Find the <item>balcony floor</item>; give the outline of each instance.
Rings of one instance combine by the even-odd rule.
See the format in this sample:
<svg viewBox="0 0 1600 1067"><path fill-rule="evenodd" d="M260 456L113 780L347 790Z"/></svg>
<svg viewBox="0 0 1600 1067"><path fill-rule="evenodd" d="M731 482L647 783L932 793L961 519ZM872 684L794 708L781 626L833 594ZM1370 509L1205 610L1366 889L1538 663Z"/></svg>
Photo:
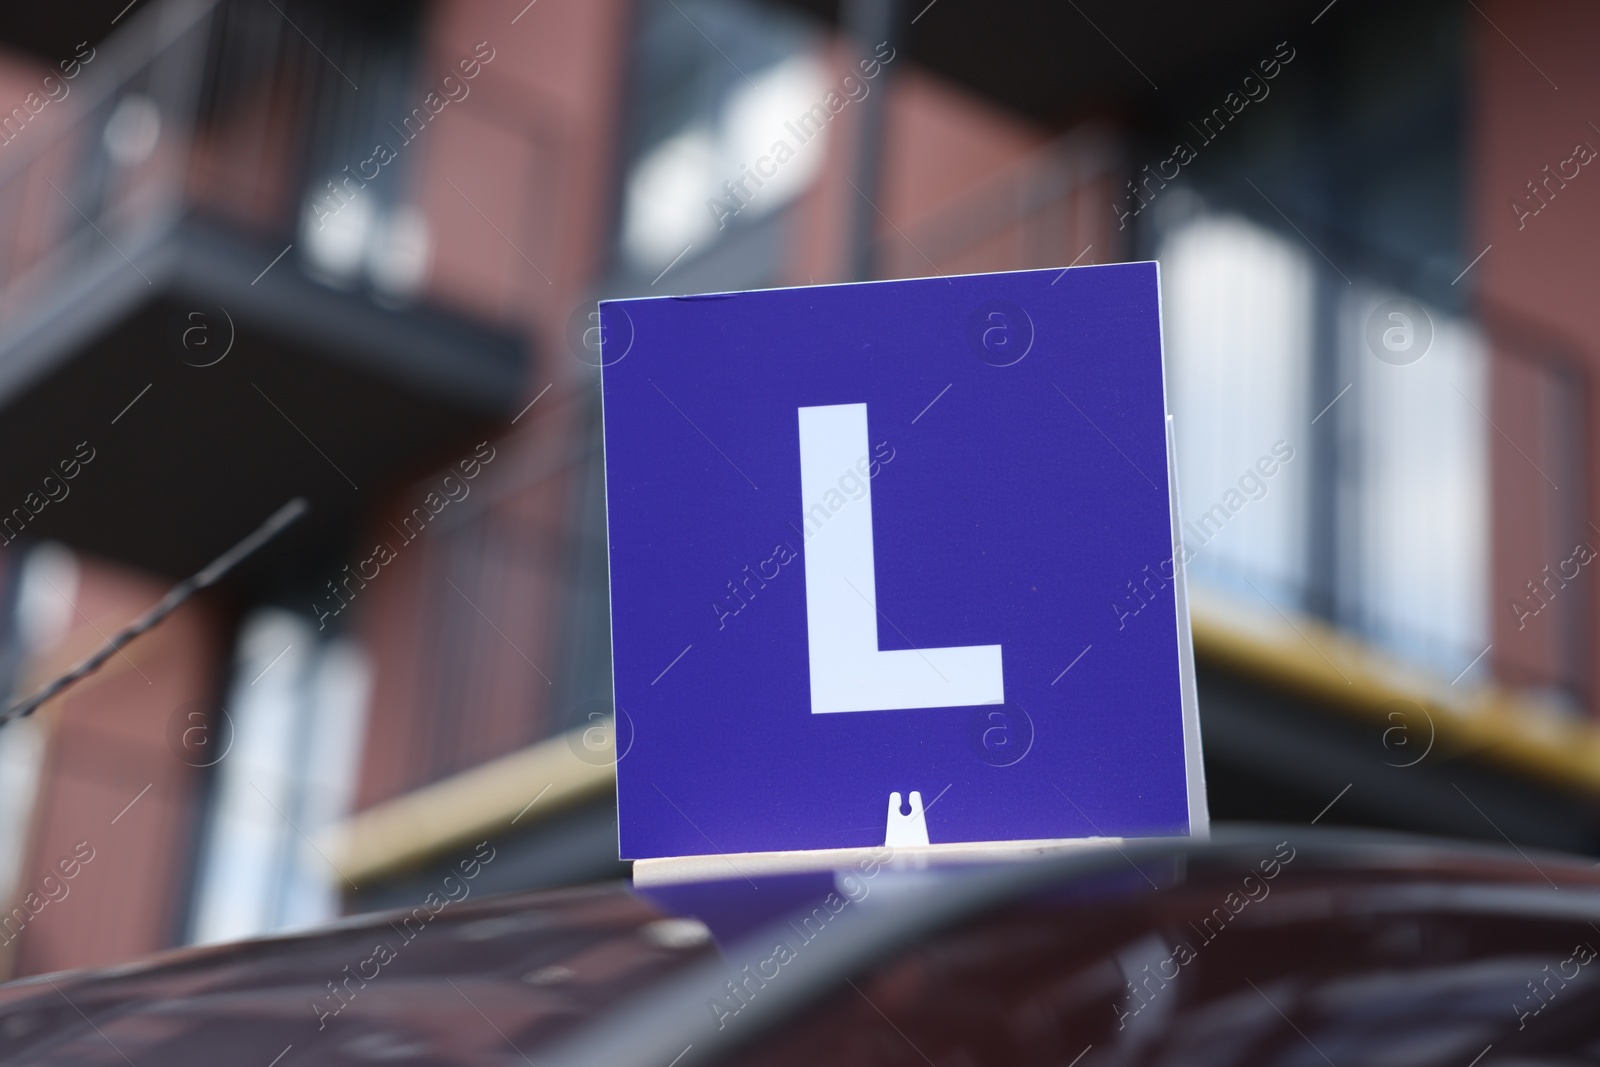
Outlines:
<svg viewBox="0 0 1600 1067"><path fill-rule="evenodd" d="M137 269L110 247L80 263L21 315L14 315L0 338L0 517L25 509L27 539L57 539L77 549L166 576L187 575L227 548L292 496L306 496L313 511L246 574L294 573L295 556L308 563L346 545L372 507L410 479L467 452L515 413L528 363L519 338L429 310L384 308L362 294L331 289L302 275L292 252L262 274L280 248L263 248L189 220L128 253ZM60 480L60 464L94 450L71 481Z"/></svg>

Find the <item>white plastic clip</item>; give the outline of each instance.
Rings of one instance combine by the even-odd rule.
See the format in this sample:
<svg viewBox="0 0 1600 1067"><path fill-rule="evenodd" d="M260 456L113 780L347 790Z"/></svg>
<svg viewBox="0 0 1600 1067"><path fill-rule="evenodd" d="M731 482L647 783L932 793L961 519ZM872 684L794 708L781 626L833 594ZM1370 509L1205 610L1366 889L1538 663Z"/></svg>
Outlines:
<svg viewBox="0 0 1600 1067"><path fill-rule="evenodd" d="M885 845L892 848L926 846L930 844L921 793L914 790L909 793L909 814L901 814L902 795L898 792L892 792L889 799L886 826Z"/></svg>

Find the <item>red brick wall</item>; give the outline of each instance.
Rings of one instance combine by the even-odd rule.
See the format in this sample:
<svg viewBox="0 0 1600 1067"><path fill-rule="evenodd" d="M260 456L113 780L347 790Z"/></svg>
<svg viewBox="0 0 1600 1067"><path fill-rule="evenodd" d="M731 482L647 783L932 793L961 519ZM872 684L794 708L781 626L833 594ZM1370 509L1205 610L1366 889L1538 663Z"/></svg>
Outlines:
<svg viewBox="0 0 1600 1067"><path fill-rule="evenodd" d="M1535 686L1562 682L1563 662L1592 699L1597 682L1591 623L1580 647L1562 652L1563 629L1595 617L1597 582L1590 567L1532 620L1519 619L1510 602L1528 596L1526 581L1542 581L1544 566L1560 563L1580 537L1600 549L1600 535L1588 524L1595 519L1594 419L1586 413L1570 431L1562 430L1553 390L1586 409L1600 352L1600 302L1593 299L1595 243L1600 234L1600 159L1581 168L1536 215L1520 218L1512 203L1536 204L1526 185L1571 156L1578 141L1600 149L1600 133L1589 122L1599 118L1600 76L1589 47L1600 34L1600 8L1572 0L1519 3L1500 0L1464 14L1472 38L1469 80L1473 138L1466 171L1472 181L1463 257L1469 259L1492 244L1469 278L1488 329L1492 349L1493 587L1491 613L1496 671L1510 683ZM1563 525L1552 516L1571 515Z"/></svg>
<svg viewBox="0 0 1600 1067"><path fill-rule="evenodd" d="M424 89L483 42L494 51L465 100L449 106L415 143L418 192L435 243L426 291L431 298L522 332L529 338L533 369L524 403L543 397L494 443L496 458L474 482L461 514L401 550L402 559L358 608L358 632L374 660L376 682L358 804L364 807L532 742L548 728L566 636L559 625L567 606L565 542L574 450L594 373L568 349L567 318L590 292L608 257L615 145L628 29L626 0L531 5L511 24L520 6L482 0L444 0L433 10L420 86ZM394 536L389 524L417 503L407 490L369 531L369 541Z"/></svg>
<svg viewBox="0 0 1600 1067"><path fill-rule="evenodd" d="M229 643L227 615L215 603L192 601L81 684L39 711L49 735L27 859L13 906L25 905L28 892L38 893L32 905L38 910L8 950L15 975L119 962L174 943L187 884L201 773L179 760L168 746L167 729L172 713L189 702L213 697ZM96 650L107 636L147 609L166 591L163 583L85 559L72 626L57 647L37 662L22 688L30 688ZM66 894L44 882L82 841L94 855L66 885ZM47 890L62 899L38 907Z"/></svg>

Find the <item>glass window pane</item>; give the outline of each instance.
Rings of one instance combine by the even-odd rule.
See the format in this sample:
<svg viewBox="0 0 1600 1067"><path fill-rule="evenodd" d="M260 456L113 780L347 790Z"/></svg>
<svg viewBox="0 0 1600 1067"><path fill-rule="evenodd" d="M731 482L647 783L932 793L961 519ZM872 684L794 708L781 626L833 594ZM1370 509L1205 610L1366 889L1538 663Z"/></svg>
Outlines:
<svg viewBox="0 0 1600 1067"><path fill-rule="evenodd" d="M1468 323L1390 292L1362 288L1347 304L1355 368L1355 402L1346 412L1358 428L1360 462L1356 552L1359 560L1355 617L1361 630L1381 645L1454 679L1487 645L1487 521L1489 402L1486 392L1485 348L1479 332ZM1373 338L1389 362L1371 352ZM1385 337L1410 351L1386 348ZM1486 666L1481 660L1473 669L1483 674Z"/></svg>
<svg viewBox="0 0 1600 1067"><path fill-rule="evenodd" d="M1304 253L1270 231L1232 216L1203 216L1175 229L1161 245L1164 326L1168 355L1168 401L1175 425L1185 545L1192 555L1189 573L1199 581L1233 587L1256 599L1244 580L1254 581L1264 595L1293 602L1305 581L1305 488L1309 474L1306 394L1310 347L1311 270Z"/></svg>

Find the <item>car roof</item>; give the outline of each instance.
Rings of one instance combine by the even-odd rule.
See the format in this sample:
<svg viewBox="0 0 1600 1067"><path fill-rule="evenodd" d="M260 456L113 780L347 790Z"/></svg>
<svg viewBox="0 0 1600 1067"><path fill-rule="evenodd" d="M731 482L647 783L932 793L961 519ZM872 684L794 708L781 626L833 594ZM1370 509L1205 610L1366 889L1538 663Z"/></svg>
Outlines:
<svg viewBox="0 0 1600 1067"><path fill-rule="evenodd" d="M871 966L952 926L1045 892L1070 898L1092 923L1098 909L1138 896L1156 897L1176 886L1220 897L1277 856L1289 881L1350 896L1375 887L1385 890L1385 907L1450 908L1497 913L1565 914L1587 924L1600 922L1600 871L1580 857L1372 831L1294 827L1230 826L1205 839L1165 839L1105 843L1032 860L978 868L910 869L887 866L874 876L861 871L831 874L831 886L812 882L814 908L803 907L729 948L724 958L703 960L588 1027L576 1030L540 1058L540 1067L658 1065L678 1057L677 1067L713 1062L770 1032ZM782 979L764 986L739 1009L735 1025L713 1005L730 1000L747 967L769 957L776 940L805 945L781 966ZM840 907L825 936L808 938L795 917L832 911L824 902L830 889L836 896L878 906ZM1376 898L1365 893L1357 907L1374 907Z"/></svg>
<svg viewBox="0 0 1600 1067"><path fill-rule="evenodd" d="M382 1059L474 1061L505 1048L503 1040L483 1019L491 1016L528 1043L541 1044L712 949L709 933L699 922L676 919L620 882L583 888L452 901L449 888L411 909L363 916L304 933L171 951L124 966L29 977L0 986L0 1034L8 1054L89 1062L172 1062L193 1054L250 1047L263 1066L287 1046L321 1050L317 1059L355 1062Z"/></svg>
<svg viewBox="0 0 1600 1067"><path fill-rule="evenodd" d="M118 967L29 977L0 986L0 1030L9 1053L32 1061L157 1063L246 1050L263 1065L295 1048L294 1062L487 1062L538 1056L539 1064L662 1064L682 1054L683 1064L705 1061L785 1020L856 971L943 928L1045 888L1079 898L1086 910L1175 882L1237 878L1281 842L1292 842L1296 879L1444 880L1505 890L1589 889L1563 895L1563 907L1586 908L1600 921L1600 875L1584 860L1400 836L1294 827L1229 829L1208 842L1181 840L1109 843L1027 862L947 868L901 854L873 867L639 889L621 883L469 900L448 888L412 909L360 916L304 933L177 950ZM839 935L814 938L730 1033L705 1006L747 964L771 949L776 938L826 924Z"/></svg>

